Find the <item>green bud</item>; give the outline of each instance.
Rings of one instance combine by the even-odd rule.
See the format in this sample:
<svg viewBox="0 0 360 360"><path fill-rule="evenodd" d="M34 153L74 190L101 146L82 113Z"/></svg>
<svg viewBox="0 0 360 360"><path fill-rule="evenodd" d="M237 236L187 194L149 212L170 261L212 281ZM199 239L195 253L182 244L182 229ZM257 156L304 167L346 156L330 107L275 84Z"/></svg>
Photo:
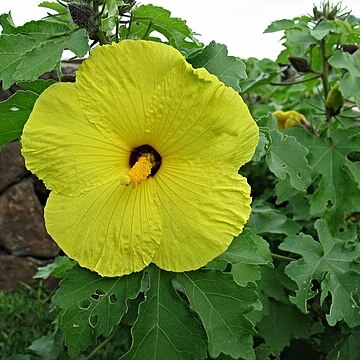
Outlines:
<svg viewBox="0 0 360 360"><path fill-rule="evenodd" d="M335 84L331 89L326 98L325 105L326 113L330 116L335 116L339 114L344 103L344 99L339 89L339 84Z"/></svg>

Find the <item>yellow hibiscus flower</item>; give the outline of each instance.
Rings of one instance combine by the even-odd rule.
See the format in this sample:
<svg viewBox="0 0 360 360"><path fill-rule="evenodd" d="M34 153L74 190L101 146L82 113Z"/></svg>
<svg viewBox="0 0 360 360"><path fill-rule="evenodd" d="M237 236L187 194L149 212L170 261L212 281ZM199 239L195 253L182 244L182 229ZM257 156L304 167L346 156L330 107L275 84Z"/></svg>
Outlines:
<svg viewBox="0 0 360 360"><path fill-rule="evenodd" d="M41 178L51 191L45 210L46 225L49 233L69 257L77 260L79 264L104 276L119 276L141 270L151 262L163 269L177 272L198 269L226 250L235 235L240 233L250 214L250 189L245 179L238 174L238 168L250 160L258 141L258 129L240 96L204 69L193 69L178 51L168 45L146 41L125 40L119 43L95 48L77 72L76 83L58 83L45 90L38 100L24 129L22 138L23 152L27 167Z"/></svg>

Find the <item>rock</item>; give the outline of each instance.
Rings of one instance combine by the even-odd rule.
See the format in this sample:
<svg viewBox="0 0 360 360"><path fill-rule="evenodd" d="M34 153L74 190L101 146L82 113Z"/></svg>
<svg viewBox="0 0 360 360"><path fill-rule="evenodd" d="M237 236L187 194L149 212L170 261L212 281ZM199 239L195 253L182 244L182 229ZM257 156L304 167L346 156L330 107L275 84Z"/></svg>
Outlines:
<svg viewBox="0 0 360 360"><path fill-rule="evenodd" d="M11 186L0 196L0 246L12 255L21 256L31 256L44 259L55 257L60 251L56 244L46 232L43 215L43 209L35 193L31 179L24 179L19 183Z"/></svg>
<svg viewBox="0 0 360 360"><path fill-rule="evenodd" d="M16 288L19 282L30 283L35 281L32 278L37 271L37 267L43 264L41 261L34 259L30 257L18 257L11 255L0 255L0 290L10 290Z"/></svg>
<svg viewBox="0 0 360 360"><path fill-rule="evenodd" d="M24 160L20 152L21 146L19 141L14 141L4 146L0 153L0 193L6 189L10 185L14 183L19 181L27 172L25 167Z"/></svg>

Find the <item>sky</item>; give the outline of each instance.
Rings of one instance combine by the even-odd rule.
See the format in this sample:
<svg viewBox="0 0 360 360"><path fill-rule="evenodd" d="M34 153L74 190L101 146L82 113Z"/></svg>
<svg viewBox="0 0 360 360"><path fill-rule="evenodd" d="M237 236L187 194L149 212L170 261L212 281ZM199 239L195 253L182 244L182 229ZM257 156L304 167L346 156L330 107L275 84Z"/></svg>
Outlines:
<svg viewBox="0 0 360 360"><path fill-rule="evenodd" d="M312 13L313 4L319 5L321 0L199 0L141 0L138 4L150 4L161 6L171 11L173 16L183 18L192 30L200 35L199 39L206 44L213 40L227 45L230 55L246 58L251 57L275 59L282 49L281 42L281 33L264 34L263 32L272 21L280 19L290 19L296 16ZM46 10L37 6L43 0L0 0L0 13L11 11L13 19L16 25L21 25L25 22L46 16ZM343 0L342 5L351 11L353 15L360 17L360 0ZM334 4L339 1L334 0Z"/></svg>

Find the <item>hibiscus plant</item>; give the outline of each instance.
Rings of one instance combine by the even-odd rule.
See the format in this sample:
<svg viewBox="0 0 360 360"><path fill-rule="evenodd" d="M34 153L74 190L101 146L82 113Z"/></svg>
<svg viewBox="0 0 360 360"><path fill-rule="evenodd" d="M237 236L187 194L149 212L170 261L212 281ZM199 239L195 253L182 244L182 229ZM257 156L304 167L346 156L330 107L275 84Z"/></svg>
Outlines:
<svg viewBox="0 0 360 360"><path fill-rule="evenodd" d="M240 59L229 55L226 46L213 41L204 45L182 19L172 17L168 9L127 0L44 1L39 5L50 10L46 18L16 26L9 13L0 15L0 80L4 89L18 84L19 90L0 105L0 147L19 138L27 168L42 180L51 192L44 210L46 229L63 252L53 263L38 269L36 279L59 278L59 286L51 300L57 314L54 331L33 342L27 355L12 354L11 359L91 359L110 343L116 344L111 359L140 360L243 359L247 360L306 358L356 360L360 353L360 52L360 20L338 4L326 1L313 8L311 14L272 22L265 32L283 31L283 49L277 60ZM70 50L81 65L71 76L62 74L61 66L64 50ZM56 70L58 81L38 79L43 73Z"/></svg>

